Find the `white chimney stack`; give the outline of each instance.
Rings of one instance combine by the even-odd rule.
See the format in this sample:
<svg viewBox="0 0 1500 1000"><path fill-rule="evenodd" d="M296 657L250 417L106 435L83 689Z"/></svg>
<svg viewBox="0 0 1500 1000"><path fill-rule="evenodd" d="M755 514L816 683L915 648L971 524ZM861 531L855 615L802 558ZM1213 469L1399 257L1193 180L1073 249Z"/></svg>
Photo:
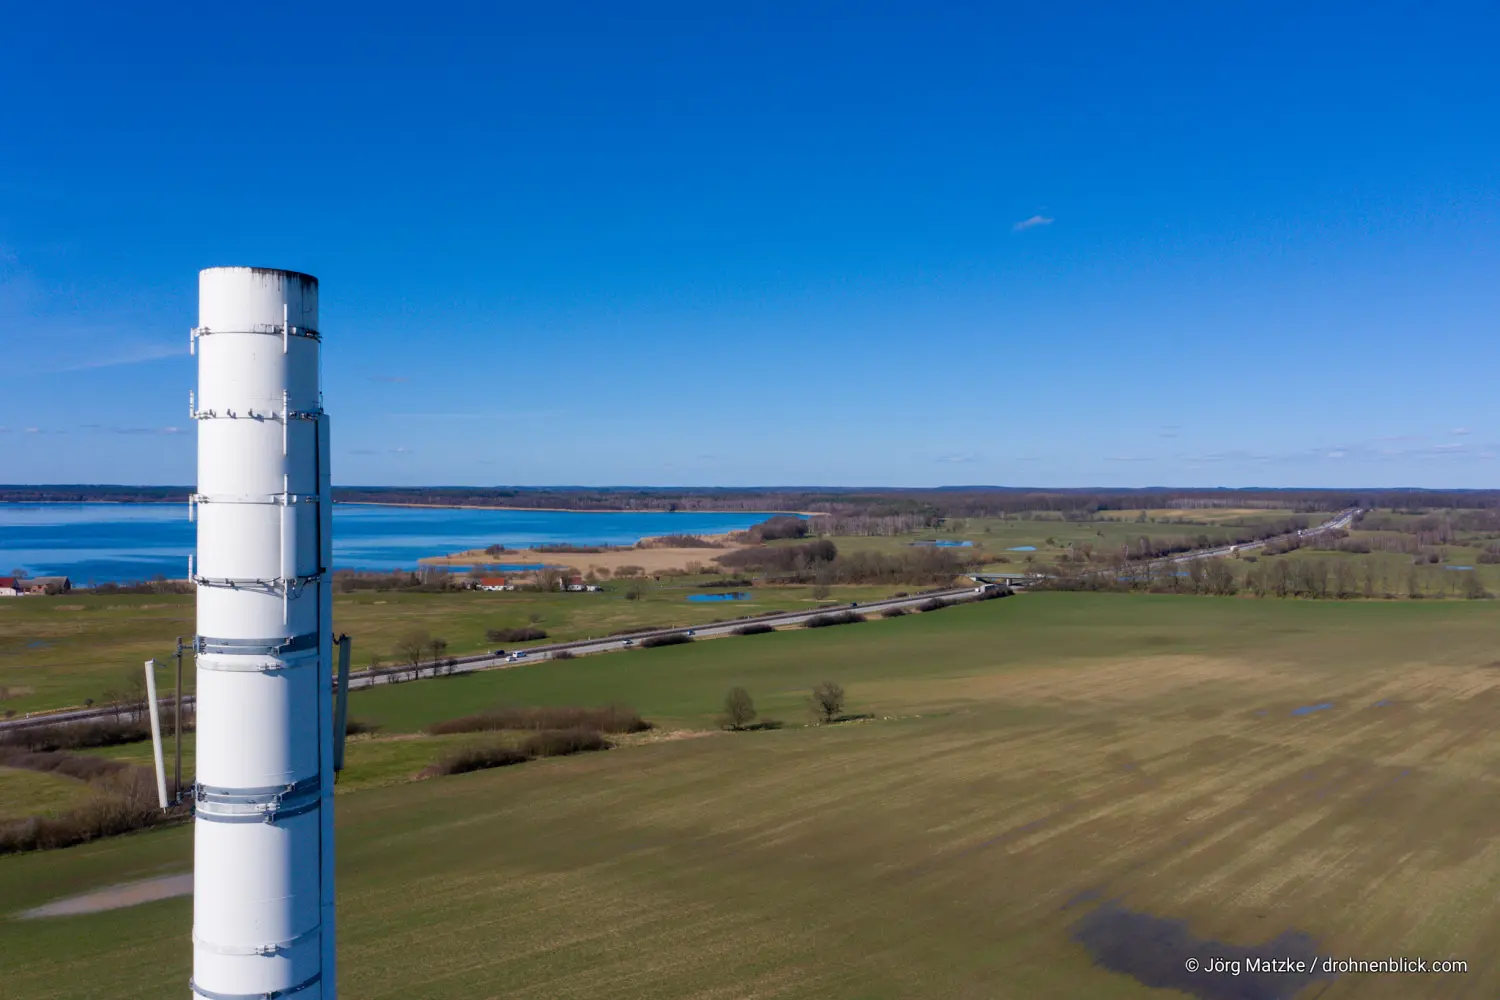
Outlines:
<svg viewBox="0 0 1500 1000"><path fill-rule="evenodd" d="M208 1000L335 999L334 874L331 667L331 511L328 421L321 404L317 279L302 273L264 268L223 267L201 271L199 325L191 335L199 366L193 407L198 429L198 481L190 506L197 520L197 558L191 570L197 593L195 844L192 994Z"/></svg>

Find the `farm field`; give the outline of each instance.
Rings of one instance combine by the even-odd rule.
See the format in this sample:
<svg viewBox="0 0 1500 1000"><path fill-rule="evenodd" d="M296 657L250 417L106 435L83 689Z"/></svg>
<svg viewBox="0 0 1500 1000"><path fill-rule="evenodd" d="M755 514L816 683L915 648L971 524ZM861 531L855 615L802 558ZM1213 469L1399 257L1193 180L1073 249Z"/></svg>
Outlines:
<svg viewBox="0 0 1500 1000"><path fill-rule="evenodd" d="M93 794L84 782L69 777L0 766L0 820L57 813L81 804Z"/></svg>
<svg viewBox="0 0 1500 1000"><path fill-rule="evenodd" d="M485 640L485 629L526 626L535 615L551 641L600 636L624 629L697 624L772 611L805 608L815 603L808 587L754 588L748 601L696 603L685 599L696 590L683 586L647 586L639 600L627 600L619 588L594 594L515 592L361 592L335 595L334 626L354 638L354 666L368 666L373 651L389 666L400 661L395 649L402 636L416 629L449 639L449 655L481 652L497 645ZM192 595L109 595L71 594L54 597L0 599L0 708L21 712L83 704L86 698L108 701L107 693L137 682L147 657L167 662L179 635L189 640L195 632ZM863 601L884 597L901 587L834 587L826 600ZM185 683L192 685L191 661L185 667Z"/></svg>
<svg viewBox="0 0 1500 1000"><path fill-rule="evenodd" d="M887 536L830 536L841 553L868 551L887 553L907 552L914 542L937 540L948 542L968 541L974 544L954 551L990 557L987 568L1021 570L1029 564L1053 562L1073 547L1089 546L1100 554L1119 551L1124 545L1134 545L1143 534L1154 538L1185 537L1204 540L1209 546L1221 543L1248 526L1279 522L1295 515L1285 510L1186 511L1178 510L1147 510L1148 522L1138 522L1139 511L1102 511L1096 520L1065 520L1059 517L955 518L938 528ZM1332 517L1332 511L1302 515L1313 525ZM794 541L778 541L776 545L798 544Z"/></svg>
<svg viewBox="0 0 1500 1000"><path fill-rule="evenodd" d="M550 663L357 693L352 712L396 735L480 705L627 702L663 726L658 738L603 753L419 782L397 780L338 798L341 978L344 994L364 998L506 997L1129 998L1176 995L1142 985L1192 987L1198 997L1432 998L1493 996L1500 985L1500 815L1492 721L1500 704L1495 602L1329 602L1062 593L1026 595L923 615ZM0 921L7 1000L158 996L181 990L189 973L190 899L180 898L79 917ZM8 913L121 881L189 870L192 831L181 826L61 851L0 858L0 896ZM1258 946L1261 953L1468 960L1469 972L1447 976L1347 975L1298 983L1184 979L1183 960ZM784 730L729 734L709 730L726 687L742 683ZM808 727L803 692L823 678L842 682L859 721ZM369 760L399 780L401 764Z"/></svg>

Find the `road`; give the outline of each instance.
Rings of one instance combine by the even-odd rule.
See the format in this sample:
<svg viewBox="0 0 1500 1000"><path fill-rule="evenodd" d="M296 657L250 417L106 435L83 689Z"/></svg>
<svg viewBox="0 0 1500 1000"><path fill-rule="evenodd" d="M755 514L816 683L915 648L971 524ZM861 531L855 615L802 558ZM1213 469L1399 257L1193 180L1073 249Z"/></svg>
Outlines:
<svg viewBox="0 0 1500 1000"><path fill-rule="evenodd" d="M1225 557L1236 553L1256 550L1264 547L1271 542L1300 537L1305 540L1333 531L1346 529L1361 512L1360 508L1349 508L1339 512L1329 520L1313 528L1299 530L1293 534L1275 536L1264 540L1228 546L1222 546L1183 554L1161 562L1160 564L1188 562L1206 558Z"/></svg>
<svg viewBox="0 0 1500 1000"><path fill-rule="evenodd" d="M350 672L350 691L442 674L460 674L506 668L550 659L562 650L577 656L637 649L644 639L688 632L695 638L725 637L746 624L763 623L779 628L798 626L819 615L854 610L869 614L896 607L911 608L934 598L952 599L973 596L982 585L951 589L860 604L838 604L805 611L787 612L700 626L656 629L615 636L568 641L527 648L520 659L483 654L456 657L452 668L425 666L418 669L394 667ZM0 732L10 729L107 718L117 713L115 709L107 707L38 714L0 722ZM1271 542L1293 537L1286 535L1235 546L1222 546L1181 554L1152 565L1165 566L1259 549ZM1361 510L1350 507L1319 526L1295 533L1305 539L1348 527ZM184 696L183 706L192 707L193 695Z"/></svg>
<svg viewBox="0 0 1500 1000"><path fill-rule="evenodd" d="M947 599L973 597L982 586L967 586L859 604L836 604L803 611L777 613L712 624L654 629L613 636L560 642L527 648L519 659L488 654L453 657L454 667L392 667L351 671L349 687L351 691L378 685L451 674L460 674L512 667L548 660L565 650L575 656L621 651L638 648L645 639L676 634L691 634L695 639L732 635L734 630L749 624L767 624L777 628L796 627L816 616L852 610L867 614L876 614L889 608L911 608L935 598ZM62 724L109 718L118 714L115 708L102 707L45 713L0 722L0 731L44 725ZM193 695L183 697L184 707L193 706Z"/></svg>

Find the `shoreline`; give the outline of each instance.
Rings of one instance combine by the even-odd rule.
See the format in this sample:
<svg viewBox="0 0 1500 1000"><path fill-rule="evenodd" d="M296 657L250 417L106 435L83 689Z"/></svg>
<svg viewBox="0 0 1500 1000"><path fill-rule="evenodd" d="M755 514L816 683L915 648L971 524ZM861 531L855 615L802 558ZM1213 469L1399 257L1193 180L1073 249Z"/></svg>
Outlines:
<svg viewBox="0 0 1500 1000"><path fill-rule="evenodd" d="M671 511L655 509L623 508L591 508L587 509L556 507L532 507L501 505L432 504L364 501L334 501L336 506L371 506L440 509L528 511L591 514L683 514L692 515L725 514L768 515L772 516L791 515L810 518L830 515L823 512L768 510L737 511L733 510L685 510Z"/></svg>
<svg viewBox="0 0 1500 1000"><path fill-rule="evenodd" d="M535 548L505 549L497 556L489 557L490 562L501 560L508 556L532 556L545 561L545 557L554 556L570 557L597 556L635 552L681 553L692 552L722 552L744 547L731 541L732 536L739 532L723 532L710 534L697 534L689 536L719 543L712 547L690 547L682 548L647 544L670 536L647 536L632 544L588 546L602 550L595 552L571 551L546 551ZM453 560L475 560L489 555L486 549L469 549L456 552L419 557L419 565L442 566L455 565ZM467 561L456 565L470 565Z"/></svg>

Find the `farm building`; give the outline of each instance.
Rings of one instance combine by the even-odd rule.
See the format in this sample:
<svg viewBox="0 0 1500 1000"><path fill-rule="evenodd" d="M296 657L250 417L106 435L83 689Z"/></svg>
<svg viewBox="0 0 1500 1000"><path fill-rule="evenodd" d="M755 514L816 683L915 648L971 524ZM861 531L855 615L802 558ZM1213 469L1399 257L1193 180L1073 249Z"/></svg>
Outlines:
<svg viewBox="0 0 1500 1000"><path fill-rule="evenodd" d="M0 597L31 595L43 595L67 592L71 590L71 580L64 576L47 576L45 577L0 577Z"/></svg>

